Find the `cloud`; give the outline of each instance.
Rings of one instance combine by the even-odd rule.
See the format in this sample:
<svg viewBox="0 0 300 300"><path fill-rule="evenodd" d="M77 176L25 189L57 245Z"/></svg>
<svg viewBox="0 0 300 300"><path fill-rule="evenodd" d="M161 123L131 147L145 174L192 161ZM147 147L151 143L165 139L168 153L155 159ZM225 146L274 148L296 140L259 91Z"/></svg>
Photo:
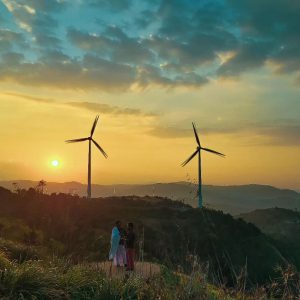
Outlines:
<svg viewBox="0 0 300 300"><path fill-rule="evenodd" d="M20 53L14 52L5 52L2 56L1 55L2 61L0 64L3 68L3 70L0 69L0 75L2 70L3 73L7 73L5 71L6 67L7 69L14 66L19 65L24 59L24 55Z"/></svg>
<svg viewBox="0 0 300 300"><path fill-rule="evenodd" d="M237 54L224 64L220 64L215 75L225 77L236 77L248 71L264 66L267 61L273 62L277 65L276 73L300 72L300 55L299 57L300 44L298 33L300 29L299 19L300 15L300 2L293 1L288 6L284 0L264 0L260 1L256 0L236 1L232 0L199 2L197 3L177 0L175 4L171 1L162 0L155 13L149 10L149 14L156 15L155 22L159 19L160 25L157 32L152 35L151 39L145 41L148 46L156 52L161 59L165 61L165 65L193 71L198 67L206 68L208 63L215 66L218 61L218 52L233 52ZM152 21L148 21L147 26L149 27Z"/></svg>
<svg viewBox="0 0 300 300"><path fill-rule="evenodd" d="M288 121L278 122L278 121L274 124L270 124L257 128L257 133L266 139L264 143L272 145L281 146L300 146L300 126L299 122L293 121Z"/></svg>
<svg viewBox="0 0 300 300"><path fill-rule="evenodd" d="M47 19L51 18L50 17L49 15L43 13L46 20L40 19L35 8L30 6L26 2L22 1L8 0L3 0L4 5L5 5L8 10L13 16L20 27L21 28L29 32L31 32L33 28L35 22L47 24Z"/></svg>
<svg viewBox="0 0 300 300"><path fill-rule="evenodd" d="M218 57L217 53L223 51L230 51L236 48L237 44L237 39L231 31L229 25L225 22L228 18L222 5L218 5L218 1L210 3L206 5L205 2L192 2L177 0L174 4L173 1L163 0L158 8L156 12L158 16L160 24L157 33L153 33L150 39L145 40L145 43L158 54L159 58L169 64L176 64L183 68L188 68L192 71L206 63L213 63Z"/></svg>
<svg viewBox="0 0 300 300"><path fill-rule="evenodd" d="M148 44L153 44L153 41L149 41L130 38L119 28L111 26L106 28L105 32L101 35L89 34L71 28L68 32L68 37L72 43L83 50L103 56L108 56L112 61L124 64L130 63L134 64L138 75L135 79L136 84L141 87L147 87L148 85L155 84L162 86L196 86L198 87L208 82L206 78L191 71L177 72L171 76L168 74L164 74L164 66L156 67L154 63L154 57L153 53L154 47ZM169 54L172 53L172 49L169 49ZM188 59L188 53L184 56ZM152 48L152 52L148 50Z"/></svg>
<svg viewBox="0 0 300 300"><path fill-rule="evenodd" d="M76 29L72 28L71 27L68 31L67 36L71 43L77 47L85 51L97 52L104 53L108 51L112 45L112 41L108 38L106 37L93 34L86 33Z"/></svg>
<svg viewBox="0 0 300 300"><path fill-rule="evenodd" d="M174 127L155 127L148 131L148 134L159 138L166 138L170 139L179 138L187 138L190 136L191 130L187 129L178 128Z"/></svg>
<svg viewBox="0 0 300 300"><path fill-rule="evenodd" d="M104 7L108 8L114 11L126 10L127 9L131 6L132 2L132 0L88 0L87 3L92 6L95 7L103 8Z"/></svg>
<svg viewBox="0 0 300 300"><path fill-rule="evenodd" d="M68 1L24 0L4 0L3 3L19 27L23 35L9 28L10 34L0 31L0 45L3 52L24 54L23 60L9 66L1 56L0 67L6 67L0 71L0 80L9 80L28 85L42 85L60 88L90 88L111 91L119 91L130 89L133 85L144 88L153 85L164 87L190 87L197 88L209 82L208 78L227 77L238 77L242 74L270 64L274 66L276 74L295 73L295 78L300 71L300 47L299 32L300 4L296 1L290 1L288 6L285 0L247 0L243 1L227 0L207 1L167 0L143 1L125 0L93 0L73 2ZM225 61L219 58L222 53L235 53ZM59 52L66 57L53 60L54 55L59 56ZM26 51L22 51L24 45L30 45ZM6 36L1 39L1 34Z"/></svg>
<svg viewBox="0 0 300 300"><path fill-rule="evenodd" d="M172 78L170 78L164 75L160 68L155 67L150 65L147 65L139 68L138 73L137 83L139 87L145 88L150 85L153 84L165 87L175 87L179 86L192 87L199 87L207 83L208 79L192 72L182 72L181 75L177 75Z"/></svg>
<svg viewBox="0 0 300 300"><path fill-rule="evenodd" d="M8 10L10 12L21 29L33 35L32 36L31 43L34 42L38 47L43 48L60 48L60 39L54 36L55 34L54 30L58 27L58 23L52 14L57 12L61 10L65 5L63 1L53 0L54 1L40 0L42 1L34 0L23 1L7 0L3 0L4 4ZM50 41L45 44L46 40Z"/></svg>
<svg viewBox="0 0 300 300"><path fill-rule="evenodd" d="M236 54L229 59L219 68L218 73L221 77L235 77L246 71L254 69L264 65L264 64L268 58L268 53L270 48L270 44L266 42L259 42L251 41L246 43L236 50Z"/></svg>
<svg viewBox="0 0 300 300"><path fill-rule="evenodd" d="M10 81L33 86L46 86L64 89L72 89L76 88L81 89L100 89L108 91L125 90L129 88L135 79L135 69L127 65L118 64L110 61L93 56L87 55L80 61L75 59L67 59L62 61L61 59L53 60L46 56L43 61L33 62L27 62L21 54L15 53L8 53L3 55L0 65L0 80L5 81Z"/></svg>
<svg viewBox="0 0 300 300"><path fill-rule="evenodd" d="M256 1L250 0L240 1L228 0L229 7L235 14L236 25L240 29L242 41L249 39L253 40L258 48L253 54L253 62L258 54L256 53L261 50L262 55L257 57L256 67L262 66L267 59L279 65L277 71L282 72L292 72L300 70L300 59L297 50L300 50L300 42L298 33L300 29L299 19L300 13L300 2L296 1L291 1L287 4L285 0L268 0ZM253 47L253 43L248 43L238 51L242 55L245 51L250 53ZM238 71L243 70L242 61L240 61ZM247 71L247 67L243 71Z"/></svg>
<svg viewBox="0 0 300 300"><path fill-rule="evenodd" d="M53 99L49 98L45 98L37 97L29 95L22 94L11 92L5 92L1 94L10 96L17 97L32 101L40 103L46 103L46 104L50 103L54 103L57 102Z"/></svg>
<svg viewBox="0 0 300 300"><path fill-rule="evenodd" d="M22 0L18 2L20 2L25 4L34 9L35 11L54 12L60 11L61 10L66 8L67 2L63 0L50 0L52 1L45 0Z"/></svg>
<svg viewBox="0 0 300 300"><path fill-rule="evenodd" d="M156 85L170 87L184 86L197 87L207 83L207 79L193 72L183 72L179 75L169 77L163 73L161 69L150 65L140 67L122 63L115 62L94 55L88 54L81 59L71 58L59 51L49 51L44 53L38 62L28 62L22 54L14 52L4 53L0 58L0 81L15 82L27 85L36 86L45 86L63 89L98 89L106 91L126 91L134 85L144 88L150 85Z"/></svg>
<svg viewBox="0 0 300 300"><path fill-rule="evenodd" d="M98 113L108 114L117 115L122 115L143 116L148 116L153 117L157 116L157 114L151 113L146 113L140 110L141 109L123 108L119 107L101 103L91 102L68 102L64 104L74 107L81 108L82 108Z"/></svg>
<svg viewBox="0 0 300 300"><path fill-rule="evenodd" d="M185 128L173 126L174 127L166 126L157 126L148 131L149 134L160 138L189 138L194 135L192 127L192 125L191 124L189 128ZM241 126L235 126L229 127L223 126L217 125L219 126L204 127L200 127L197 129L200 135L201 134L207 135L224 134L235 134L239 132L241 131L239 130L245 130L245 128L241 129Z"/></svg>
<svg viewBox="0 0 300 300"><path fill-rule="evenodd" d="M300 123L295 120L281 120L274 122L263 122L251 123L233 124L230 126L214 126L203 128L198 128L198 132L201 138L201 134L208 135L218 135L243 136L243 140L246 141L248 146L264 145L279 146L300 146ZM149 130L147 134L160 138L189 138L193 137L193 132L191 128L156 126Z"/></svg>
<svg viewBox="0 0 300 300"><path fill-rule="evenodd" d="M12 50L13 50L14 46L25 47L26 47L26 45L24 37L22 34L8 29L0 29L0 52L8 52Z"/></svg>
<svg viewBox="0 0 300 300"><path fill-rule="evenodd" d="M68 106L91 111L97 113L101 114L118 115L138 116L153 117L157 117L159 114L153 113L145 112L139 109L135 109L126 107L115 106L107 104L96 102L90 102L86 101L82 102L61 102L51 98L46 98L23 94L12 92L5 92L1 94L16 97L35 102L41 104L52 104L64 106Z"/></svg>
<svg viewBox="0 0 300 300"><path fill-rule="evenodd" d="M153 54L143 45L140 42L138 38L130 38L119 28L109 26L106 30L106 32L101 35L90 34L74 29L70 29L68 32L68 37L73 44L83 50L89 52L95 53L99 55L104 57L108 57L112 60L117 62L126 63L133 63L137 64L141 63L145 61L150 62L152 59Z"/></svg>

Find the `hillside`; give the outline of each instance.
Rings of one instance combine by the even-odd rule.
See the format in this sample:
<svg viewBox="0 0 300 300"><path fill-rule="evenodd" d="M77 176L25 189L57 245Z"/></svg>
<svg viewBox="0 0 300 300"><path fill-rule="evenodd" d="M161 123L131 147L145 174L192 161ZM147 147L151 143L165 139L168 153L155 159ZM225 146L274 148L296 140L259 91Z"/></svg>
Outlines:
<svg viewBox="0 0 300 300"><path fill-rule="evenodd" d="M273 238L281 252L285 254L286 257L289 257L291 262L300 268L300 260L299 256L300 250L300 212L286 209L276 208L271 209L257 210L246 214L241 214L240 217L246 221L256 225L263 232L269 236Z"/></svg>
<svg viewBox="0 0 300 300"><path fill-rule="evenodd" d="M274 266L285 264L285 260L274 244L254 226L243 221L217 211L206 209L194 209L184 204L163 198L137 197L114 197L100 198L89 200L64 194L54 195L43 195L32 189L19 195L0 188L0 213L1 233L4 238L22 239L31 244L38 245L52 253L64 255L70 255L76 260L105 260L108 254L110 233L113 224L118 218L124 222L133 221L139 238L139 242L136 249L139 257L143 254L145 260L163 263L172 268L180 267L187 271L191 268L189 256L198 256L201 262L209 264L210 280L232 284L247 262L249 283L264 282L275 275Z"/></svg>
<svg viewBox="0 0 300 300"><path fill-rule="evenodd" d="M204 203L207 207L219 210L235 215L252 211L256 209L261 209L278 207L290 209L300 209L300 194L292 190L280 189L271 186L257 185L230 186L216 186L208 185L203 187L203 191ZM187 182L177 182L175 183L162 183L142 185L128 185L124 184L112 185L100 185L94 184L92 187L93 197L127 196L134 195L143 197L147 195L161 197L166 197L170 199L182 201L194 207L198 206L196 196L197 186ZM80 196L86 196L86 185L76 182L57 183L53 182L48 182L46 188L48 193L64 193L77 194ZM16 181L20 188L26 189L36 186L38 182L30 181ZM13 189L13 181L0 181L0 185L8 189Z"/></svg>

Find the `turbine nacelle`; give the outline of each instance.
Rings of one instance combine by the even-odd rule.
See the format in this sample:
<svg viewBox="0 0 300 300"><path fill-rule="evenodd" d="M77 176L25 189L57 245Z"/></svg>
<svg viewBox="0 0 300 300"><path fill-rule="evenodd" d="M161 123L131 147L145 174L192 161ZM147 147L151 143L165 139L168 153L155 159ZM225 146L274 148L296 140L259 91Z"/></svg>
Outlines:
<svg viewBox="0 0 300 300"><path fill-rule="evenodd" d="M93 139L93 135L99 119L99 116L97 115L94 122L92 127L91 129L91 133L89 137L75 139L69 140L64 141L67 143L73 143L87 141L92 141L94 144L106 159L108 156L101 146Z"/></svg>
<svg viewBox="0 0 300 300"><path fill-rule="evenodd" d="M188 159L184 161L181 165L184 166L190 162L201 150L204 151L209 152L216 155L223 157L225 157L225 155L224 154L214 150L207 148L201 146L199 137L194 122L192 122L193 129L196 141L196 143L199 145L196 148L196 150Z"/></svg>

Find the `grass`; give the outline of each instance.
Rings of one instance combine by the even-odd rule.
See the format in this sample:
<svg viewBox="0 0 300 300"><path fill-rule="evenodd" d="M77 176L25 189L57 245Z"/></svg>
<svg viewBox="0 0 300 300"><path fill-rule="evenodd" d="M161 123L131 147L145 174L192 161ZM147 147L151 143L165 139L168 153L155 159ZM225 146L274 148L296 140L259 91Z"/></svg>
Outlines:
<svg viewBox="0 0 300 300"><path fill-rule="evenodd" d="M146 263L141 266L155 266L152 272L138 272L129 275L124 273L108 273L106 269L109 263L97 264L86 263L80 264L74 264L72 260L57 258L42 260L37 257L34 249L10 241L0 240L0 299L67 299L140 300L150 300L154 299L171 300L175 299L186 300L196 300L200 299L217 300L223 299L228 300L289 299L296 299L300 293L300 275L292 266L276 270L279 275L277 280L264 287L257 287L251 290L246 290L239 285L234 288L229 289L222 286L217 286L208 282L207 267L201 264L196 257L191 273L187 274L172 271L166 267Z"/></svg>
<svg viewBox="0 0 300 300"><path fill-rule="evenodd" d="M251 294L232 289L228 290L221 287L217 287L208 283L206 275L198 270L194 270L189 276L173 272L165 267L161 267L161 272L147 278L136 275L132 275L120 278L117 277L111 278L104 273L94 268L87 264L77 265L73 265L69 261L61 259L55 259L51 261L26 261L20 264L8 260L2 253L0 256L0 299L82 299L125 300L142 299L148 300L157 299L168 300L179 299L186 300L190 299L231 300L238 299L242 300L267 299L276 299L272 297L287 299L296 299L294 296L299 294L299 276L294 269L286 270L282 270L282 276L278 282L273 284L273 291L266 292L266 290L257 288Z"/></svg>
<svg viewBox="0 0 300 300"><path fill-rule="evenodd" d="M178 275L163 267L161 272L149 278L145 278L133 275L128 277L118 278L110 278L102 272L96 270L87 265L72 265L68 262L63 260L50 261L52 262L34 261L27 261L20 264L13 262L5 263L5 267L0 266L0 296L5 299L101 299L106 300L115 299L167 299L231 299L222 297L213 291L204 283L200 277L194 277L192 281L183 276Z"/></svg>

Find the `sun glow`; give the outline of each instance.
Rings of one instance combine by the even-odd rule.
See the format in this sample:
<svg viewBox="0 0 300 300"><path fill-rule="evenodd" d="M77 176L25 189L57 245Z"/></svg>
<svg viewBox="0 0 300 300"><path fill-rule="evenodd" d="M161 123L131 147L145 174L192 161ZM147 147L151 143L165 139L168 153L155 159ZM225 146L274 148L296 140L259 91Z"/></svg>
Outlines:
<svg viewBox="0 0 300 300"><path fill-rule="evenodd" d="M51 164L53 167L58 167L59 165L59 161L57 160L53 160L52 159Z"/></svg>

